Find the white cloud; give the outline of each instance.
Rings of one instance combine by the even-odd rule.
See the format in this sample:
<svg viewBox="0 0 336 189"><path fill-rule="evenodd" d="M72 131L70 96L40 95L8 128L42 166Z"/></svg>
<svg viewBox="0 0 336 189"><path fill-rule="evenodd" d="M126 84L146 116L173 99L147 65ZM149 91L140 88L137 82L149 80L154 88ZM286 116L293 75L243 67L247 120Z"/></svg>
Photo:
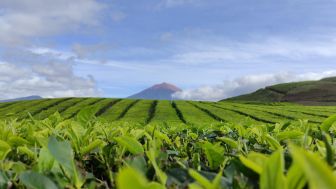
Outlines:
<svg viewBox="0 0 336 189"><path fill-rule="evenodd" d="M60 33L66 31L73 31L84 26L89 26L96 25L100 22L97 21L99 16L104 9L104 5L95 0L78 0L74 1L64 0L2 0L0 3L0 41L10 43L21 42L27 38L48 36Z"/></svg>
<svg viewBox="0 0 336 189"><path fill-rule="evenodd" d="M55 97L78 96L95 96L99 95L95 80L90 76L86 78L77 76L73 74L72 66L68 65L64 65L59 63L48 63L41 65L34 65L31 67L24 67L8 63L0 64L0 99L5 99L25 96L34 95L39 95L45 97Z"/></svg>
<svg viewBox="0 0 336 189"><path fill-rule="evenodd" d="M34 48L30 49L24 48L16 48L11 49L11 48L6 49L0 61L0 99L5 99L33 95L39 95L45 97L85 96L99 96L100 92L97 86L95 79L91 76L79 76L74 73L73 66L76 64L75 59L75 54L69 52L56 50L48 48Z"/></svg>
<svg viewBox="0 0 336 189"><path fill-rule="evenodd" d="M312 72L300 74L286 72L274 74L270 74L252 75L240 77L233 80L229 80L225 81L221 84L204 86L194 89L189 89L178 92L173 95L174 98L180 99L199 100L214 101L224 99L230 97L248 93L252 92L260 88L271 85L280 83L296 81L312 80L316 80L327 77L336 76L336 70L332 70L319 73Z"/></svg>
<svg viewBox="0 0 336 189"><path fill-rule="evenodd" d="M97 54L104 53L113 48L113 45L108 45L104 43L90 44L83 44L77 43L72 46L72 50L76 55L77 57L82 58L93 55Z"/></svg>
<svg viewBox="0 0 336 189"><path fill-rule="evenodd" d="M61 51L54 49L43 47L37 47L33 48L31 48L27 49L32 52L31 53L38 55L44 56L48 56L63 60L67 60L73 58L77 57L76 56L74 53L65 51Z"/></svg>
<svg viewBox="0 0 336 189"><path fill-rule="evenodd" d="M303 40L279 37L272 37L255 39L241 42L224 40L220 38L215 38L203 40L202 39L194 40L185 40L178 44L177 50L172 58L175 62L194 65L201 64L218 64L243 62L252 63L269 62L273 63L278 59L282 59L288 62L293 61L299 61L316 57L325 58L336 58L336 35L330 34L323 38L313 38L310 40Z"/></svg>

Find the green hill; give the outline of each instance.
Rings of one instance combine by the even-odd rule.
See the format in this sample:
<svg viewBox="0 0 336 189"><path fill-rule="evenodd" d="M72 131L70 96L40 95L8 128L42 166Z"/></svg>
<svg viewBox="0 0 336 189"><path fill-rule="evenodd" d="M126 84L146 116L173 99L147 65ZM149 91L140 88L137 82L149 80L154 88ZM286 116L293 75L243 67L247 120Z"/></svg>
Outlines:
<svg viewBox="0 0 336 189"><path fill-rule="evenodd" d="M292 102L311 105L336 105L336 77L332 77L316 81L309 81L286 83L269 86L258 90L250 94L243 95L223 100L225 101L246 101L269 102Z"/></svg>

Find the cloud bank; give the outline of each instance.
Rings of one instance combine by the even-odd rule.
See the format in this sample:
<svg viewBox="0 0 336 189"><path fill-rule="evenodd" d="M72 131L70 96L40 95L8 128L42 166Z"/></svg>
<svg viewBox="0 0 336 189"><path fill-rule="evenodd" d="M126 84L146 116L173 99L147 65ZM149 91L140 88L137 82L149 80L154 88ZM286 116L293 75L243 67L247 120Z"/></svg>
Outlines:
<svg viewBox="0 0 336 189"><path fill-rule="evenodd" d="M86 28L100 25L100 19L107 5L95 0L79 0L75 1L61 0L0 0L0 99L5 99L33 95L39 95L45 97L87 96L96 96L100 94L95 80L92 75L82 76L75 75L74 66L77 63L73 60L77 55L47 48L34 48L34 46L47 37L56 37L64 34L67 35L73 32L80 33ZM84 56L86 52L84 48L76 46L77 52ZM93 30L85 30L86 32Z"/></svg>
<svg viewBox="0 0 336 189"><path fill-rule="evenodd" d="M62 0L2 0L0 3L0 41L10 43L20 43L28 38L48 36L58 34L67 31L75 31L84 26L92 26L98 24L97 19L105 6L102 4L94 0L78 0L74 1Z"/></svg>
<svg viewBox="0 0 336 189"><path fill-rule="evenodd" d="M287 82L299 81L310 80L316 80L321 79L327 77L336 76L336 70L331 70L320 73L310 72L311 73L298 74L290 72L287 72L272 74L250 75L241 77L231 80L223 81L223 83L216 85L208 85L204 86L194 89L189 89L173 94L173 97L177 99L193 100L216 101L231 97L248 93L252 92L256 90L270 85L282 83Z"/></svg>
<svg viewBox="0 0 336 189"><path fill-rule="evenodd" d="M30 67L23 67L8 63L1 62L0 67L0 95L1 99L6 99L34 95L38 95L51 98L52 97L79 96L95 96L99 93L96 87L96 83L94 79L89 75L87 78L75 76L70 65L64 66L65 65L60 66L59 63L48 63L41 65L34 65Z"/></svg>

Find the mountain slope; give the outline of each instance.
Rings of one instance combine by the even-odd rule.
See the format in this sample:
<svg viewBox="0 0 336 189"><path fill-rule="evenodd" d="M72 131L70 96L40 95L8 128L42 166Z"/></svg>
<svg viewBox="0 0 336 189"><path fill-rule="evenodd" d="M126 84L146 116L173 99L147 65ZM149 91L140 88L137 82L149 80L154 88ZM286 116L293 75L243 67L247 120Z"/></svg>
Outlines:
<svg viewBox="0 0 336 189"><path fill-rule="evenodd" d="M171 100L172 98L172 93L173 95L176 91L177 92L182 90L180 89L174 85L167 83L163 82L165 83L157 84L138 93L128 97L128 98L135 99L145 99L164 100Z"/></svg>
<svg viewBox="0 0 336 189"><path fill-rule="evenodd" d="M270 102L295 102L305 104L330 104L336 103L336 77L332 77L316 81L306 81L300 82L286 83L269 86L252 93L231 98L224 100L233 101L247 101Z"/></svg>
<svg viewBox="0 0 336 189"><path fill-rule="evenodd" d="M1 102L12 102L16 101L29 100L33 100L42 99L42 97L38 96L28 96L26 97L22 97L13 99L1 100L0 101Z"/></svg>

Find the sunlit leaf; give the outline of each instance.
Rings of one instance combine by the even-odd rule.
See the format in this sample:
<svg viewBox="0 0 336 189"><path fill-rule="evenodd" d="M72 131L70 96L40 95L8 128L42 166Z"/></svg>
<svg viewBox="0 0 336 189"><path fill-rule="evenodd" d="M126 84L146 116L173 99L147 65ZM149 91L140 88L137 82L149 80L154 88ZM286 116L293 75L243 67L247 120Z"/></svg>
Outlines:
<svg viewBox="0 0 336 189"><path fill-rule="evenodd" d="M121 170L117 176L117 181L116 179L117 187L119 189L164 189L165 187L155 182L148 182L146 178L140 173L136 170L131 168L125 168Z"/></svg>
<svg viewBox="0 0 336 189"><path fill-rule="evenodd" d="M210 168L214 170L215 169L216 169L223 163L224 159L224 148L222 147L218 144L213 144L209 142L205 142L202 146L203 149L209 163Z"/></svg>
<svg viewBox="0 0 336 189"><path fill-rule="evenodd" d="M121 137L116 137L115 139L119 144L120 145L124 147L133 154L143 154L144 152L144 150L141 144L135 139L131 137L127 136L119 136Z"/></svg>
<svg viewBox="0 0 336 189"><path fill-rule="evenodd" d="M262 154L254 152L250 152L247 157L242 156L242 155L239 157L241 162L247 167L255 172L259 174L261 174L265 163L267 162L268 157Z"/></svg>
<svg viewBox="0 0 336 189"><path fill-rule="evenodd" d="M336 115L332 115L323 122L320 127L322 131L323 130L324 132L328 132L330 127L336 122Z"/></svg>
<svg viewBox="0 0 336 189"><path fill-rule="evenodd" d="M102 140L98 139L95 140L88 145L84 147L80 150L81 154L84 155L89 153L95 149L100 147L105 143Z"/></svg>
<svg viewBox="0 0 336 189"><path fill-rule="evenodd" d="M303 171L301 169L299 165L295 163L294 162L288 171L287 176L287 185L288 189L302 189L306 184L307 180L305 176Z"/></svg>
<svg viewBox="0 0 336 189"><path fill-rule="evenodd" d="M332 189L336 188L336 177L333 173L332 169L319 157L315 154L308 152L303 149L300 148L293 145L291 146L290 147L290 151L293 157L294 161L300 168L304 173L306 177L311 188L318 189L322 188L325 189Z"/></svg>
<svg viewBox="0 0 336 189"><path fill-rule="evenodd" d="M226 137L221 137L217 139L221 141L222 141L231 147L231 148L236 149L239 147L239 143L236 141L230 138Z"/></svg>
<svg viewBox="0 0 336 189"><path fill-rule="evenodd" d="M277 150L279 151L274 152L267 160L263 168L262 172L260 176L260 188L263 189L286 189L287 184L286 183L286 179L283 172L284 172L284 163L283 154L282 150Z"/></svg>
<svg viewBox="0 0 336 189"><path fill-rule="evenodd" d="M11 147L7 142L0 140L0 160L4 160L9 152L11 151Z"/></svg>

